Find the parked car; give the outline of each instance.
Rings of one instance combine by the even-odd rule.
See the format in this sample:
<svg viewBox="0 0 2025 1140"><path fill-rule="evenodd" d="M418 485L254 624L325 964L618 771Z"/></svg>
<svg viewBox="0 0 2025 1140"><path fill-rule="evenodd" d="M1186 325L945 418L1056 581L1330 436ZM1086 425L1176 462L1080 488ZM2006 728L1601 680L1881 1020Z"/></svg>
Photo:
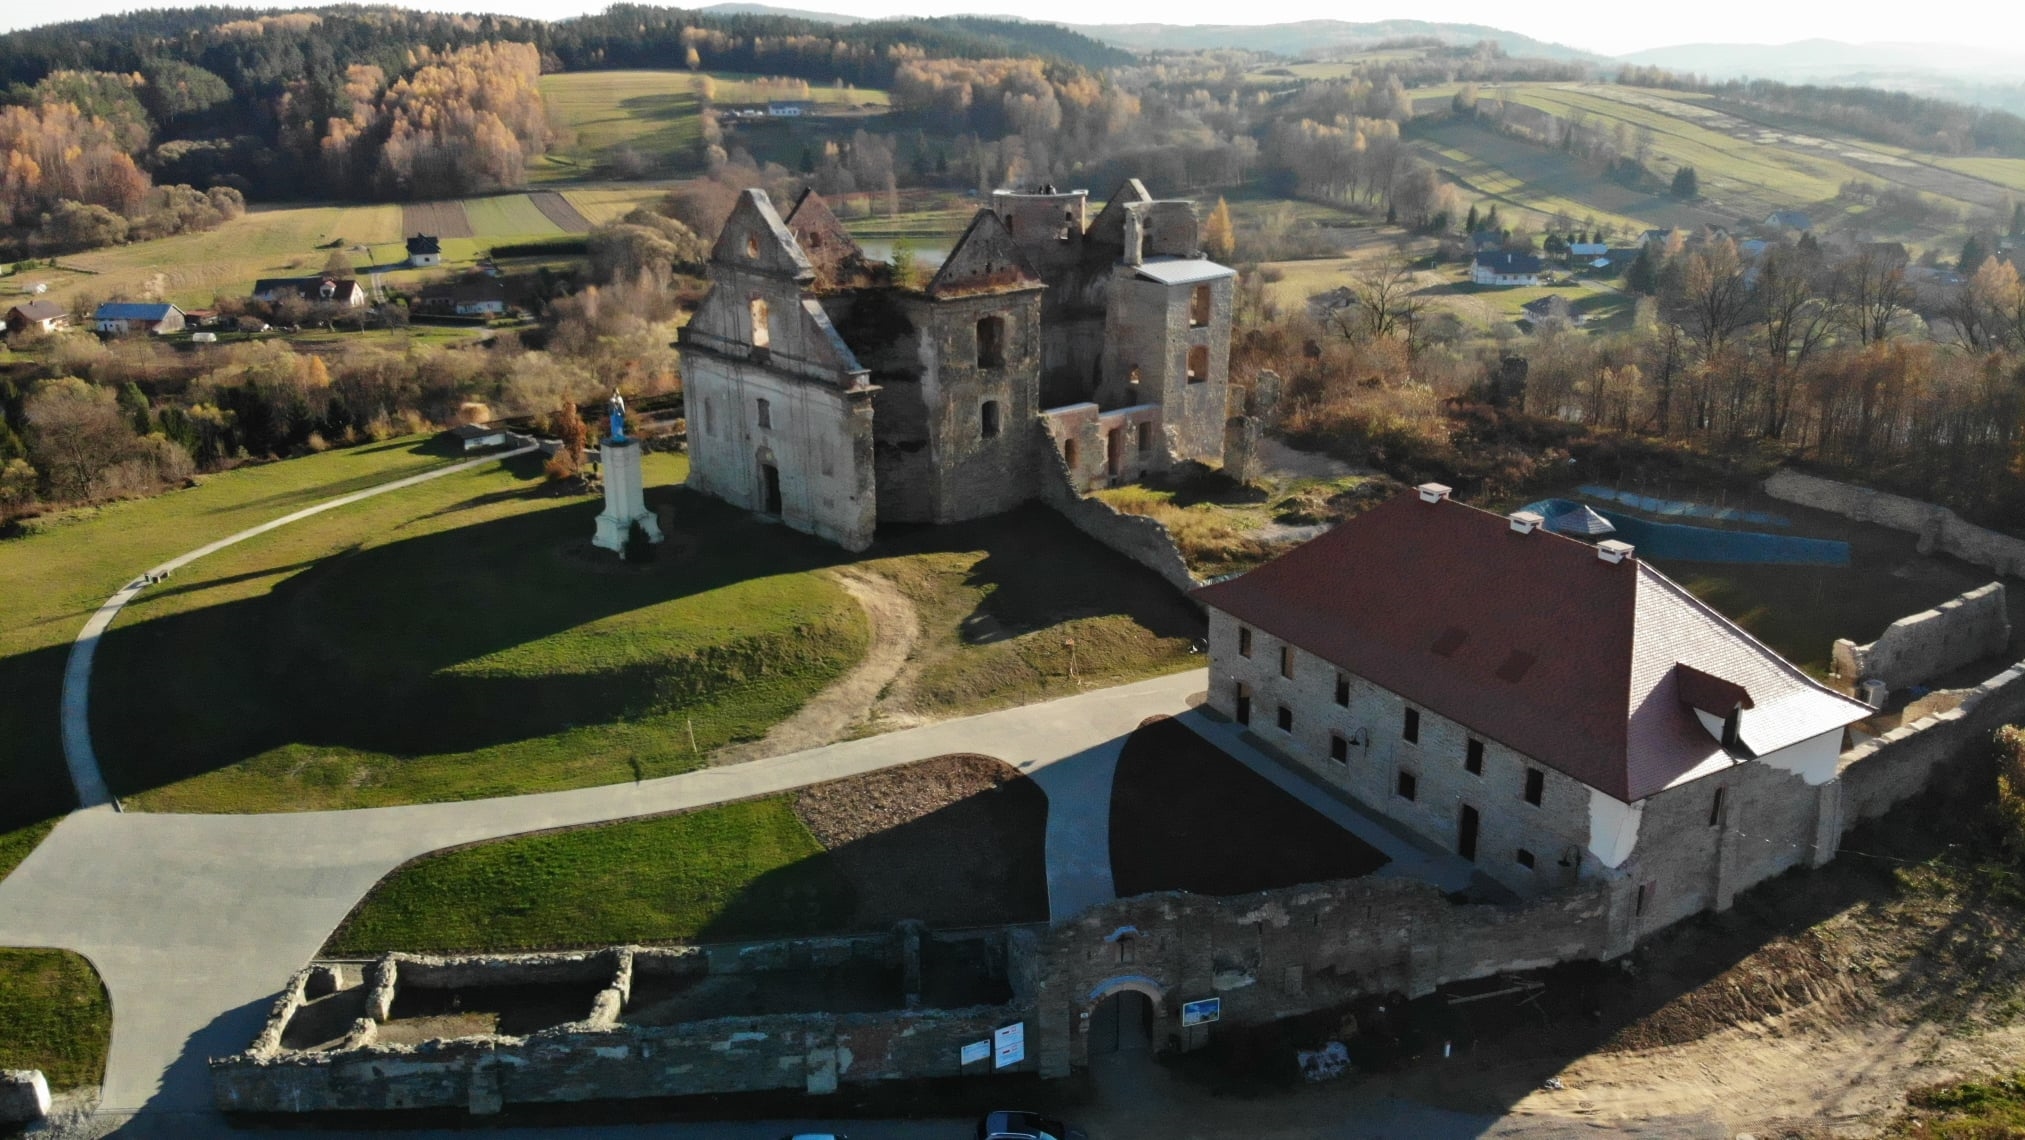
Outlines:
<svg viewBox="0 0 2025 1140"><path fill-rule="evenodd" d="M1008 1110L990 1112L980 1121L977 1130L977 1140L1085 1140L1084 1133L1072 1129L1063 1122L1046 1118L1037 1113Z"/></svg>
<svg viewBox="0 0 2025 1140"><path fill-rule="evenodd" d="M783 1138L783 1140L849 1140L848 1136L840 1133L796 1133Z"/></svg>

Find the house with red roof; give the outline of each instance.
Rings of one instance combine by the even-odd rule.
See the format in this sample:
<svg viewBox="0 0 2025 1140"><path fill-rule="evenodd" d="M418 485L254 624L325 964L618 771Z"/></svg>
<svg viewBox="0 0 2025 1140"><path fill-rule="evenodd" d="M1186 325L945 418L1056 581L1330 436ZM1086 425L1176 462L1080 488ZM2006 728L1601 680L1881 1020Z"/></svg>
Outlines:
<svg viewBox="0 0 2025 1140"><path fill-rule="evenodd" d="M1725 909L1736 891L1793 867L1831 858L1840 826L1838 766L1847 727L1870 713L1868 707L1819 684L1615 540L1587 542L1551 532L1534 513L1494 514L1453 501L1447 487L1429 483L1241 576L1199 589L1210 623L1210 706L1314 776L1419 835L1474 862L1485 876L1524 897L1598 877L1624 883L1640 933L1707 909Z"/></svg>

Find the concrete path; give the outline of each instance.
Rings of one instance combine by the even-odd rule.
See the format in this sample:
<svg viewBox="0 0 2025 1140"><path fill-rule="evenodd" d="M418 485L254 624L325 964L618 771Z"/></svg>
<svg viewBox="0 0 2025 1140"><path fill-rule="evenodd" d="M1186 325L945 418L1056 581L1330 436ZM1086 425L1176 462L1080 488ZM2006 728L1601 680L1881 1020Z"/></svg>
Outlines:
<svg viewBox="0 0 2025 1140"><path fill-rule="evenodd" d="M1045 847L1051 921L1060 922L1092 906L1116 899L1109 857L1109 824L1112 782L1123 744L1122 734L1068 756L1032 773L1048 800ZM1207 679L1203 673L1190 673L1200 681Z"/></svg>
<svg viewBox="0 0 2025 1140"><path fill-rule="evenodd" d="M107 1113L175 1114L187 1128L211 1127L206 1057L239 1051L253 1038L273 997L374 883L405 860L438 848L522 832L692 808L770 793L953 752L992 754L1038 776L1065 759L1079 765L1153 715L1180 712L1207 681L1201 670L777 757L643 782L488 800L349 811L241 816L120 814L102 806L72 814L0 886L0 945L64 947L82 953L96 965L113 999L114 1032L101 1109ZM1079 787L1097 778L1095 767L1075 775ZM1081 890L1096 891L1088 877L1068 876Z"/></svg>
<svg viewBox="0 0 2025 1140"><path fill-rule="evenodd" d="M1391 861L1373 873L1375 877L1405 877L1431 882L1451 893L1472 887L1477 871L1472 863L1409 832L1404 827L1351 800L1333 792L1245 740L1245 729L1194 709L1176 718L1285 792L1385 854Z"/></svg>
<svg viewBox="0 0 2025 1140"><path fill-rule="evenodd" d="M113 594L86 623L74 641L66 663L61 694L61 731L65 757L80 806L90 808L112 802L90 739L89 688L96 647L122 608L151 583L207 555L317 514L487 464L504 461L538 449L537 444L524 447L450 465L386 483L358 492L327 500L213 542L154 567Z"/></svg>

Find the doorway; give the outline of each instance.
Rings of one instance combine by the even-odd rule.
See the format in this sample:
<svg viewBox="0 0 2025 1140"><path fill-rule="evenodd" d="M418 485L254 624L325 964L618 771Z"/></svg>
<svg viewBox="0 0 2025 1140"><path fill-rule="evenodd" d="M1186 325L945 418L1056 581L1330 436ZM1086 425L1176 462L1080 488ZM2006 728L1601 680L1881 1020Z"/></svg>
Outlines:
<svg viewBox="0 0 2025 1140"><path fill-rule="evenodd" d="M1248 725L1250 721L1252 697L1250 687L1241 682L1236 685L1235 700L1235 719L1239 725Z"/></svg>
<svg viewBox="0 0 2025 1140"><path fill-rule="evenodd" d="M1479 813L1473 806L1464 805L1461 809L1459 822L1457 848L1458 854L1465 859L1473 862L1476 859L1479 827Z"/></svg>
<svg viewBox="0 0 2025 1140"><path fill-rule="evenodd" d="M770 463L761 463L761 470L763 489L763 513L775 516L782 515L782 496L779 472L777 465Z"/></svg>
<svg viewBox="0 0 2025 1140"><path fill-rule="evenodd" d="M1089 1036L1089 1051L1091 1056L1144 1053L1151 1051L1153 1005L1148 995L1132 990L1121 990L1104 999L1091 1014Z"/></svg>

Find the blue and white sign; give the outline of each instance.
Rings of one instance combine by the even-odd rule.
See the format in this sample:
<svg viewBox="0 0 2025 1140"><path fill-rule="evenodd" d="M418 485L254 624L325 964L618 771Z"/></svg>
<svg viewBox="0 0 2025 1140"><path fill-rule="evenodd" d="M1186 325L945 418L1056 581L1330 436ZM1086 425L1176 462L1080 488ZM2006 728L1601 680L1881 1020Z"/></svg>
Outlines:
<svg viewBox="0 0 2025 1140"><path fill-rule="evenodd" d="M993 1030L994 1069L1009 1067L1021 1062L1025 1059L1024 1036L1024 1022L1018 1022Z"/></svg>
<svg viewBox="0 0 2025 1140"><path fill-rule="evenodd" d="M964 1044L960 1048L960 1064L967 1065L982 1062L990 1058L993 1054L992 1042L987 1040Z"/></svg>
<svg viewBox="0 0 2025 1140"><path fill-rule="evenodd" d="M1181 1023L1183 1027L1188 1027L1216 1022L1220 1019L1220 998L1211 998L1185 1003L1181 1009Z"/></svg>

